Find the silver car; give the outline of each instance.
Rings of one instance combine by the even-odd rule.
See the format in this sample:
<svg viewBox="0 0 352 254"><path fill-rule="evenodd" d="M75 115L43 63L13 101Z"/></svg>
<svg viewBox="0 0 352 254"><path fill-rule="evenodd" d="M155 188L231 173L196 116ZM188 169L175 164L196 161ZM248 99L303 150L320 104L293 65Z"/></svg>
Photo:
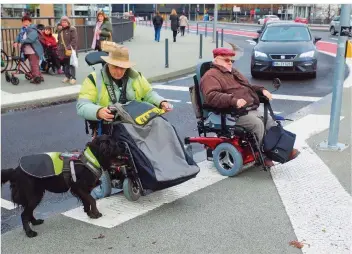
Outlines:
<svg viewBox="0 0 352 254"><path fill-rule="evenodd" d="M330 30L329 28L331 35L336 35L341 29L340 20L340 16L336 16L331 22L330 25ZM350 17L350 28L351 28L352 27L352 14ZM351 29L350 30L350 32L349 36L351 36Z"/></svg>

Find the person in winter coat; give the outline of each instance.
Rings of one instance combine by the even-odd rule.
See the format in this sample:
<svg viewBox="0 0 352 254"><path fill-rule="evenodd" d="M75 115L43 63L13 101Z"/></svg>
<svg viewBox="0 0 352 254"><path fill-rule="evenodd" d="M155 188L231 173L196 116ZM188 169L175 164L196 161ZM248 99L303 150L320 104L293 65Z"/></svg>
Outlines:
<svg viewBox="0 0 352 254"><path fill-rule="evenodd" d="M177 30L178 32L179 24L179 17L178 17L175 9L173 9L170 16L171 25L171 29L173 32L173 41L176 42Z"/></svg>
<svg viewBox="0 0 352 254"><path fill-rule="evenodd" d="M101 42L106 40L111 41L112 41L112 25L108 18L103 11L99 11L97 15L96 27L95 27L93 40L92 45L92 49L100 51L102 51L101 46Z"/></svg>
<svg viewBox="0 0 352 254"><path fill-rule="evenodd" d="M40 42L41 42L44 48L44 49L47 53L47 54L50 58L54 66L54 71L58 71L61 67L59 58L57 52L57 41L55 37L54 37L52 33L52 29L50 26L46 26L42 35L40 38Z"/></svg>
<svg viewBox="0 0 352 254"><path fill-rule="evenodd" d="M159 11L157 11L157 12L153 19L153 23L155 32L155 41L159 42L160 40L160 32L163 24L163 20L162 16L161 16Z"/></svg>
<svg viewBox="0 0 352 254"><path fill-rule="evenodd" d="M44 81L40 71L39 63L41 58L42 58L44 53L43 48L39 40L40 31L36 29L36 25L31 24L31 20L30 16L24 16L22 19L22 27L20 32L16 38L13 46L16 48L19 46L21 50L19 51L24 54L26 58L28 58L30 65L33 78L30 82L32 83L39 84Z"/></svg>
<svg viewBox="0 0 352 254"><path fill-rule="evenodd" d="M73 52L69 50L75 50L77 53L77 31L75 27L71 25L69 18L67 16L63 16L60 22L62 29L58 34L58 54L61 59L63 59L63 66L65 77L62 83L69 83L73 85L76 83L76 71L74 66L70 65L70 58L72 53Z"/></svg>
<svg viewBox="0 0 352 254"><path fill-rule="evenodd" d="M184 36L185 28L188 24L188 20L186 16L183 14L182 14L179 19L180 19L180 24L181 36Z"/></svg>

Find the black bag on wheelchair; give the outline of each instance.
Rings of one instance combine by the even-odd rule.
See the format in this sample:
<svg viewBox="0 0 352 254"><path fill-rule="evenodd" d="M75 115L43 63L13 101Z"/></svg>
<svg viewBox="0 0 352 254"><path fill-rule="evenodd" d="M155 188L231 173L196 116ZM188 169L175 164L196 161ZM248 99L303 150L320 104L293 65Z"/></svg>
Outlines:
<svg viewBox="0 0 352 254"><path fill-rule="evenodd" d="M296 138L296 134L290 132L284 129L279 121L277 121L278 125L270 128L266 133L263 140L263 151L269 159L283 164L288 161L291 153L293 149ZM266 125L268 114L268 108L272 118L275 120L275 116L269 103L264 103L264 122Z"/></svg>

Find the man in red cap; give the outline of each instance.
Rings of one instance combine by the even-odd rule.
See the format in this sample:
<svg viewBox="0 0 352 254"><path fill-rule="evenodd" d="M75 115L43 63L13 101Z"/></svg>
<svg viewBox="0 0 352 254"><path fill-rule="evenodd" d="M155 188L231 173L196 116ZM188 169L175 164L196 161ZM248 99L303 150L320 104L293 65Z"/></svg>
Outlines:
<svg viewBox="0 0 352 254"><path fill-rule="evenodd" d="M214 59L213 60L212 66L203 76L200 83L200 88L204 97L205 104L215 108L229 108L234 107L241 108L245 106L251 106L251 109L247 115L242 116L237 120L236 125L241 126L254 133L255 133L261 145L265 133L265 129L268 130L277 123L269 116L265 127L262 116L262 113L257 110L260 104L260 101L257 93L261 93L270 100L272 100L272 94L262 86L251 85L246 77L245 77L237 70L232 66L236 53L234 50L226 48L218 48L213 50ZM296 158L299 153L299 151L295 149L292 150L290 160ZM270 167L274 165L272 161L267 158L265 160L266 166Z"/></svg>

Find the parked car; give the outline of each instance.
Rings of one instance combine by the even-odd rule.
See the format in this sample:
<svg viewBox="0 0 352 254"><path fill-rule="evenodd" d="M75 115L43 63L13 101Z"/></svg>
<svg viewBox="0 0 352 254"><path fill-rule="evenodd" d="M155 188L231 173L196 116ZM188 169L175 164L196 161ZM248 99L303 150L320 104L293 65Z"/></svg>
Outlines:
<svg viewBox="0 0 352 254"><path fill-rule="evenodd" d="M308 19L306 18L300 17L296 17L294 20L294 22L299 23L309 24L308 23Z"/></svg>
<svg viewBox="0 0 352 254"><path fill-rule="evenodd" d="M330 29L329 27L330 33L331 35L335 35L341 30L340 21L340 16L336 16L330 23ZM352 14L350 17L350 31L349 36L351 37L352 18Z"/></svg>
<svg viewBox="0 0 352 254"><path fill-rule="evenodd" d="M317 50L315 45L317 41L322 39L319 37L313 37L309 28L306 24L291 22L284 23L278 22L269 23L263 32L258 37L253 39L258 44L253 48L251 60L251 74L254 78L258 78L264 74L301 74L316 78L317 64Z"/></svg>
<svg viewBox="0 0 352 254"><path fill-rule="evenodd" d="M262 24L261 25L265 23L269 20L280 20L278 16L274 15L265 15L264 17L258 20L258 24Z"/></svg>

